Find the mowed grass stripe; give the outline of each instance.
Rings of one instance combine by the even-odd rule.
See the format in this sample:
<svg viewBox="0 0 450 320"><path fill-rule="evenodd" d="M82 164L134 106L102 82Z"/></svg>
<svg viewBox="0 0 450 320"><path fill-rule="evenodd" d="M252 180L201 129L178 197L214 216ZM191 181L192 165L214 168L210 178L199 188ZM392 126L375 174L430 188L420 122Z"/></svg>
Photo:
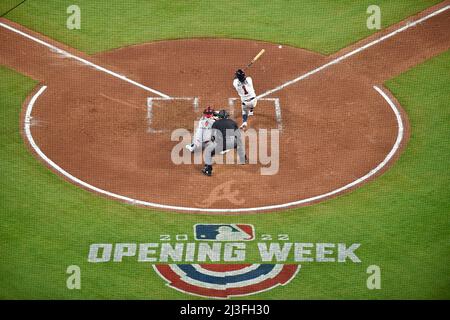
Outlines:
<svg viewBox="0 0 450 320"><path fill-rule="evenodd" d="M369 15L366 11L369 6L375 4L380 6L382 15L382 28L387 27L440 2L439 0L405 0L401 1L381 0L374 2L370 0L353 0L285 1L281 0L265 1L254 0L229 2L212 0L194 1L172 0L132 0L128 1L116 0L79 0L75 3L71 0L30 0L9 14L7 18L64 43L90 54L133 44L157 40L196 37L214 37L239 38L261 40L303 48L326 54L335 52L378 31L367 29L366 22ZM66 11L69 5L77 4L81 10L81 30L70 30L66 28L66 21L69 16Z"/></svg>

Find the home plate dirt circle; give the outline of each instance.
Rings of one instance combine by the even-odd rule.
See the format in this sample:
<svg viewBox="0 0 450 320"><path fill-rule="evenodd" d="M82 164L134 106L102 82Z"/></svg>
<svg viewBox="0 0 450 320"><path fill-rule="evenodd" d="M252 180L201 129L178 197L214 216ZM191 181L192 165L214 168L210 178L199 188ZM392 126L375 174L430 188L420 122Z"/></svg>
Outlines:
<svg viewBox="0 0 450 320"><path fill-rule="evenodd" d="M130 78L173 97L186 98L175 100L154 100L150 116L147 99L156 95L103 76L97 77L77 70L75 63L68 63L66 74L49 74L48 87L34 102L30 134L41 151L63 171L83 182L83 188L107 191L108 196L142 205L164 209L195 212L222 212L275 211L285 208L314 203L350 190L385 171L397 156L403 144L399 145L399 119L387 100L374 88L375 84L353 65L341 63L335 68L329 68L269 96L267 100L260 100L249 125L256 130L282 128L280 135L280 156L278 173L271 175L260 175L261 164L247 165L215 165L212 177L203 176L200 171L203 165L176 165L171 160L172 149L180 141L171 141L171 133L178 128L193 130L194 123L206 106L231 109L230 98L237 98L232 83L234 70L247 64L260 49L266 49L264 56L247 71L254 81L257 94L267 91L328 62L329 58L300 49L255 41L216 39L191 39L156 42L117 49L96 55L92 59L103 66L126 74ZM240 105L236 100L233 115L240 123ZM281 117L277 118L275 100L279 102ZM400 108L401 120L405 124L404 114ZM56 63L67 63L62 56ZM369 175L378 166L376 174Z"/></svg>

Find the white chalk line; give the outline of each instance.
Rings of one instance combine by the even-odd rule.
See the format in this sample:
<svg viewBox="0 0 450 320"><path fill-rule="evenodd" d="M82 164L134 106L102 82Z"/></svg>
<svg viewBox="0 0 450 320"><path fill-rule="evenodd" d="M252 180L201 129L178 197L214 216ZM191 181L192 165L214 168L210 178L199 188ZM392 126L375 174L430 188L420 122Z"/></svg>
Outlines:
<svg viewBox="0 0 450 320"><path fill-rule="evenodd" d="M283 123L281 113L281 107L280 103L279 98L260 98L259 101L269 101L273 103L274 104L275 112L275 117L277 124L277 129L281 131L283 128ZM239 98L228 98L228 102L230 110L231 110L231 114L234 115L234 109L235 101L239 100L237 99Z"/></svg>
<svg viewBox="0 0 450 320"><path fill-rule="evenodd" d="M194 112L198 112L199 106L199 98L197 97L170 97L166 98L162 97L148 97L147 100L147 128L148 126L147 132L150 133L161 133L165 131L163 130L157 130L152 128L153 116L153 101L175 101L179 100L184 101L193 101L193 108Z"/></svg>
<svg viewBox="0 0 450 320"><path fill-rule="evenodd" d="M233 213L262 211L287 208L288 207L296 206L326 198L337 194L347 190L369 179L382 169L390 161L397 151L401 144L404 134L404 128L401 115L394 103L378 86L372 87L386 100L396 117L398 128L398 132L396 140L393 147L384 160L368 173L354 181L344 186L329 192L320 195L292 202L277 205L249 208L237 208L231 209L186 207L167 205L144 201L135 199L110 192L91 185L75 177L63 169L46 156L40 149L35 142L32 136L30 128L31 124L33 106L39 97L48 87L44 85L32 98L27 106L24 124L24 128L26 136L31 146L39 156L55 170L70 180L86 188L101 194L127 202L136 205L148 206L156 208L171 210L194 212L223 213Z"/></svg>
<svg viewBox="0 0 450 320"><path fill-rule="evenodd" d="M0 22L0 26L25 37L48 48L57 53L65 56L66 57L71 58L105 73L122 80L147 91L151 92L164 98L170 98L169 96L161 92L146 86L128 78L126 76L119 74L100 66L89 61L74 55L68 52L39 39L28 34L4 23Z"/></svg>
<svg viewBox="0 0 450 320"><path fill-rule="evenodd" d="M447 6L435 11L424 17L408 24L380 38L369 43L346 54L324 65L283 84L258 96L257 95L257 100L275 92L279 91L288 86L306 78L330 66L340 62L358 53L391 37L412 27L437 15L449 9L450 5ZM141 84L124 76L109 70L77 56L30 35L4 23L0 22L0 26L1 26L11 31L21 35L50 49L58 53L92 67L100 71L104 72L129 83L160 96L164 98L169 98L171 97L161 92Z"/></svg>
<svg viewBox="0 0 450 320"><path fill-rule="evenodd" d="M424 17L413 22L409 23L402 27L384 36L352 51L325 64L298 77L283 84L273 89L267 91L256 97L259 99L266 96L281 90L297 82L305 79L312 75L344 60L373 46L406 30L439 14L449 9L450 5L447 6L435 11Z"/></svg>
<svg viewBox="0 0 450 320"><path fill-rule="evenodd" d="M365 175L350 183L342 187L324 194L284 204L250 208L226 209L209 209L201 208L183 207L159 204L135 199L109 192L91 185L73 176L60 167L46 156L35 143L31 133L30 126L31 114L34 104L40 95L48 88L44 86L33 96L27 108L25 119L25 133L31 145L38 155L52 167L70 180L96 192L134 204L164 209L183 211L210 212L223 213L261 211L286 208L303 204L315 201L335 195L357 185L370 178L378 172L390 161L397 151L403 139L404 133L404 128L400 112L390 98L377 86L373 87L387 102L393 111L396 117L398 126L398 135L393 147L386 157L380 164ZM257 99L262 98L310 76L330 66L339 62L391 37L435 16L449 9L449 5L407 25L346 54L324 65L309 72L274 89L268 91L258 96ZM170 97L150 88L146 87L131 80L76 56L69 53L22 32L0 22L0 26L7 28L62 54L66 54L72 58L138 86L146 90L157 94L166 99L170 99Z"/></svg>

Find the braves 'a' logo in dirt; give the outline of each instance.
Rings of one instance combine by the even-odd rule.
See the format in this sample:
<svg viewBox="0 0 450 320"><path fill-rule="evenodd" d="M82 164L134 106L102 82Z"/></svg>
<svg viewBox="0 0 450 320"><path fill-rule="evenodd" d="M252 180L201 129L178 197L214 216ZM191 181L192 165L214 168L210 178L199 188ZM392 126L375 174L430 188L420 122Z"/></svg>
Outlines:
<svg viewBox="0 0 450 320"><path fill-rule="evenodd" d="M299 271L301 266L296 264L154 264L153 268L167 283L167 285L179 291L189 294L200 296L223 299L238 296L250 295L269 290L280 285L285 285L291 281ZM255 233L254 226L249 224L196 224L194 227L194 235L196 240L224 242L231 241L251 241L255 239Z"/></svg>
<svg viewBox="0 0 450 320"><path fill-rule="evenodd" d="M235 185L233 180L229 180L213 188L209 196L199 203L196 203L196 206L204 208L211 207L215 204L222 202L227 201L234 205L242 205L245 203L245 199L239 197L240 191L232 186Z"/></svg>

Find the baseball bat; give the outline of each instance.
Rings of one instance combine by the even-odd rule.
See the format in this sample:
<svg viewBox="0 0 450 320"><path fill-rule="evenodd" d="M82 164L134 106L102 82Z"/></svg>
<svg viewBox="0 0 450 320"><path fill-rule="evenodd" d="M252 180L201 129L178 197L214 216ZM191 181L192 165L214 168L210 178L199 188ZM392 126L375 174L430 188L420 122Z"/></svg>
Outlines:
<svg viewBox="0 0 450 320"><path fill-rule="evenodd" d="M264 54L265 50L266 49L262 49L253 59L247 66L248 69L254 62L255 62Z"/></svg>

